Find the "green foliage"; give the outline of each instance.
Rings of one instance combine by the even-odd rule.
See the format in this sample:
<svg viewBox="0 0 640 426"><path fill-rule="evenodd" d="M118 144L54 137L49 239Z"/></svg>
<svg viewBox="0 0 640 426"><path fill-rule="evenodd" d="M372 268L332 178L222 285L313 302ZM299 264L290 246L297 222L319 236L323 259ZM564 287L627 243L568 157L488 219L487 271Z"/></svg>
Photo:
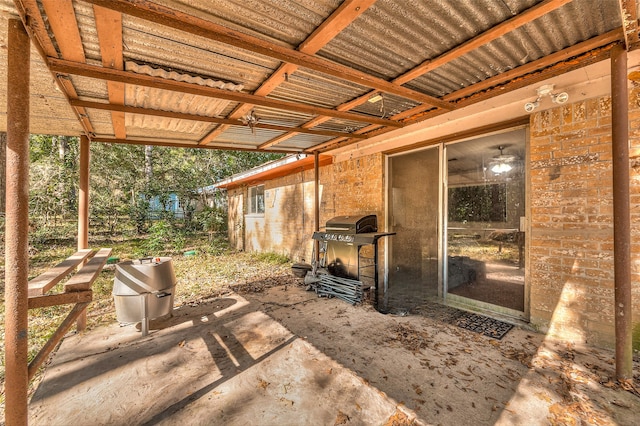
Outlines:
<svg viewBox="0 0 640 426"><path fill-rule="evenodd" d="M30 198L29 207L33 217L50 226L56 226L66 218L77 216L78 170L77 164L78 150L78 139L61 136L37 136L30 137L30 157L31 161L30 178Z"/></svg>
<svg viewBox="0 0 640 426"><path fill-rule="evenodd" d="M204 207L201 211L195 213L194 221L197 225L197 229L212 233L219 233L227 230L227 215L225 211L219 208Z"/></svg>
<svg viewBox="0 0 640 426"><path fill-rule="evenodd" d="M90 233L106 235L129 233L145 236L148 231L148 241L130 251L137 256L184 251L190 234L203 230L207 232L212 245L204 247L202 251L217 253L223 251L211 237L225 233L227 225L225 194L208 195L201 189L229 176L283 156L277 154L170 148L165 147L116 144L92 143L90 147ZM75 246L79 169L79 139L70 137L33 135L30 139L30 244L38 250L53 242ZM174 205L177 196L178 206Z"/></svg>
<svg viewBox="0 0 640 426"><path fill-rule="evenodd" d="M281 265L290 262L290 259L286 256L281 254L270 252L263 252L261 253L257 252L255 253L251 253L252 257L257 261L277 265Z"/></svg>
<svg viewBox="0 0 640 426"><path fill-rule="evenodd" d="M67 221L58 223L56 226L52 226L36 221L32 221L29 234L29 244L33 246L37 249L41 249L58 244L71 246L75 246L75 236L77 232L77 222Z"/></svg>
<svg viewBox="0 0 640 426"><path fill-rule="evenodd" d="M148 236L144 246L146 253L144 254L152 254L164 252L169 247L167 247L174 237L174 229L167 221L159 220L150 227Z"/></svg>
<svg viewBox="0 0 640 426"><path fill-rule="evenodd" d="M209 243L204 249L205 252L210 255L217 256L222 255L231 251L229 247L228 241L224 238L219 237L209 238Z"/></svg>
<svg viewBox="0 0 640 426"><path fill-rule="evenodd" d="M153 147L145 150L145 146L91 144L91 214L97 224L103 225L113 233L124 220L141 235L148 231L151 220L159 219L174 221L171 200L172 193L178 197L180 210L185 215L179 217L185 229L191 231L214 228L213 232L223 231L227 223L223 213L206 211L200 215L201 206L206 206L205 194L199 190L231 175L282 156L276 154ZM152 211L152 199L163 207L158 211Z"/></svg>

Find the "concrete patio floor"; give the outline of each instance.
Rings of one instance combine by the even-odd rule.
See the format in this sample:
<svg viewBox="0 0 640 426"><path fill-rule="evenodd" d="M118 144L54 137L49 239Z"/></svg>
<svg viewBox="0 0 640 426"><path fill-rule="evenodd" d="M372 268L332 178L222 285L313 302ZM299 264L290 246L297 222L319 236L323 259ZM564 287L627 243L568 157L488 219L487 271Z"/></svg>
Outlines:
<svg viewBox="0 0 640 426"><path fill-rule="evenodd" d="M30 403L30 425L120 425L169 424L192 425L367 425L432 424L454 425L517 424L637 424L640 398L614 384L611 352L546 341L542 335L515 327L500 342L443 322L435 311L431 317L382 315L366 305L353 307L337 299L322 299L300 287L280 286L262 293L241 295L234 294L175 309L172 318L152 322L150 334L143 338L134 326L111 326L67 337L51 361ZM635 373L640 373L638 362L634 363Z"/></svg>

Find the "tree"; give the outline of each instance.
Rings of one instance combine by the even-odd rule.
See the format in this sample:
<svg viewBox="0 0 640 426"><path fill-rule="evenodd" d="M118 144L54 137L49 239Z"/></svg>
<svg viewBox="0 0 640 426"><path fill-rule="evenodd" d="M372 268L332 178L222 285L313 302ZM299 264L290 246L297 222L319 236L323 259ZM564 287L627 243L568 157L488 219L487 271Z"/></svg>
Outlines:
<svg viewBox="0 0 640 426"><path fill-rule="evenodd" d="M175 220L168 204L177 198L185 214L185 228L195 225L195 211L201 194L198 189L212 184L233 174L282 156L277 154L188 149L117 144L91 143L90 170L90 219L92 225L115 233L124 224L134 227L138 233L145 233L151 224L151 200L158 200L162 206L157 216L171 221ZM79 145L77 138L37 135L30 138L31 172L30 207L34 222L47 226L58 223L59 219L74 219L77 214L78 166Z"/></svg>
<svg viewBox="0 0 640 426"><path fill-rule="evenodd" d="M74 218L77 214L77 202L76 198L78 181L78 173L76 160L78 153L78 143L77 138L72 138L51 136L34 135L30 136L30 156L31 160L30 181L30 208L34 222L41 222L47 225L57 225L60 219Z"/></svg>

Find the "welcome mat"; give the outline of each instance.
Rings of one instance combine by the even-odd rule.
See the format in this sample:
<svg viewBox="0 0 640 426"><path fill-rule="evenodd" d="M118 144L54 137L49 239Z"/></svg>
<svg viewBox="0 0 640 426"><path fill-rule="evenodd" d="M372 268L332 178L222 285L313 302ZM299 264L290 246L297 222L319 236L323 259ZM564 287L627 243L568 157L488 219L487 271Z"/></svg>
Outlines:
<svg viewBox="0 0 640 426"><path fill-rule="evenodd" d="M479 333L498 340L502 339L513 327L513 325L488 317L467 312L460 312L460 314L454 317L452 323L462 328Z"/></svg>

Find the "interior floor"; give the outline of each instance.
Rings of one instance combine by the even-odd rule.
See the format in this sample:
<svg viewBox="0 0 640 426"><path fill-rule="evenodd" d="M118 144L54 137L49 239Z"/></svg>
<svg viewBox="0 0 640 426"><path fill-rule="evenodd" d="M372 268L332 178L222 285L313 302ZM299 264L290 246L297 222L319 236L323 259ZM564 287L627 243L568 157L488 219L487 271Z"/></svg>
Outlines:
<svg viewBox="0 0 640 426"><path fill-rule="evenodd" d="M523 312L524 310L524 270L514 266L498 263L485 263L486 272L482 274L478 274L476 279L459 285L449 290L449 293L475 300L492 304Z"/></svg>
<svg viewBox="0 0 640 426"><path fill-rule="evenodd" d="M487 263L482 262L483 271L468 275L474 278L465 281L449 289L449 293L459 296L503 307L522 312L524 311L524 270L516 265L497 262ZM404 314L420 314L426 302L438 301L437 273L431 273L424 276L420 274L391 274L386 293L381 287L378 300L378 310L383 313Z"/></svg>

